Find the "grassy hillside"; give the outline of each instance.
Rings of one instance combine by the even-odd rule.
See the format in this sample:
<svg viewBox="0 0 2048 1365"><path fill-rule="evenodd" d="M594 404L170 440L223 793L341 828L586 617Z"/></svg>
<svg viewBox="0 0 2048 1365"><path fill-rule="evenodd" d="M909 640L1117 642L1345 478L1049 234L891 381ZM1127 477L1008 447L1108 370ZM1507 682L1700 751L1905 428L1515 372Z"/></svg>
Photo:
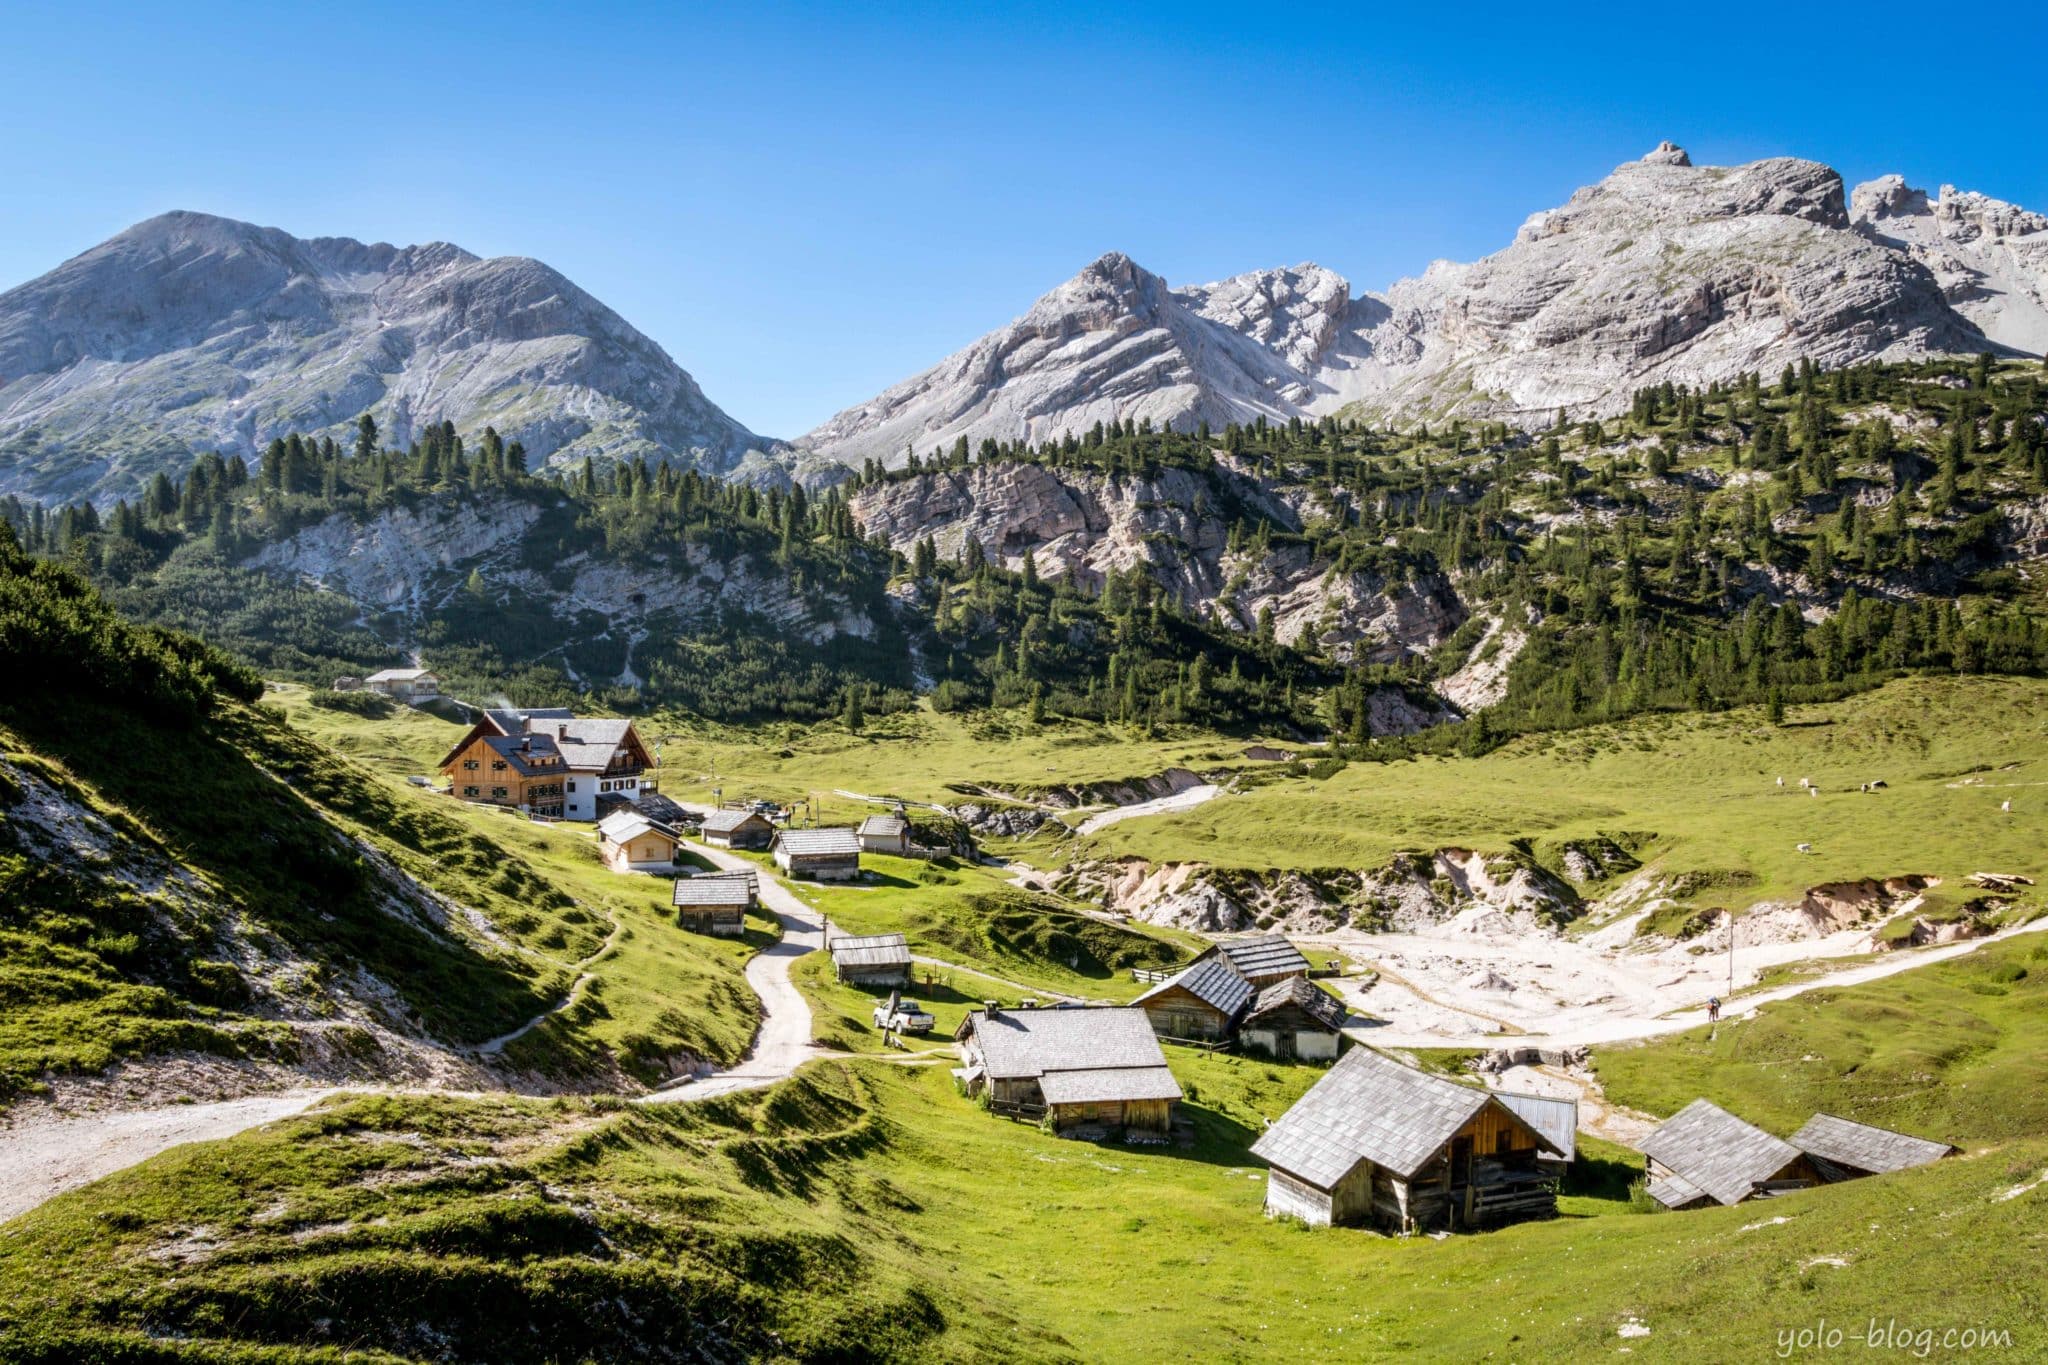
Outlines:
<svg viewBox="0 0 2048 1365"><path fill-rule="evenodd" d="M2048 1186L2005 1197L2048 1166L2048 1142L2033 1137L1925 1172L1794 1195L1769 1208L1633 1217L1597 1147L1568 1217L1483 1235L1398 1241L1351 1230L1310 1232L1262 1217L1263 1175L1244 1153L1263 1116L1279 1112L1316 1073L1173 1049L1200 1135L1194 1149L1095 1149L988 1116L953 1094L945 1069L826 1062L772 1092L699 1105L644 1109L587 1102L350 1101L230 1142L181 1149L24 1216L0 1240L0 1292L18 1311L0 1339L9 1359L338 1358L343 1348L409 1359L545 1360L563 1355L659 1359L1154 1360L1388 1359L1422 1350L1440 1358L1572 1359L1625 1346L1658 1359L1721 1361L1774 1355L1781 1330L1879 1316L1922 1329L2003 1328L2028 1355L2048 1305L2038 1275Z"/></svg>
<svg viewBox="0 0 2048 1365"><path fill-rule="evenodd" d="M1595 1060L1610 1099L1654 1113L1668 1115L1700 1095L1786 1135L1818 1110L1962 1144L1992 1142L2048 1133L2048 1050L2042 1043L2042 1021L2048 1017L2048 936L2025 935L1963 957L1850 989L1822 990L1760 1008L1756 1018L1725 1022L1711 1034L1703 1029L1637 1046L1600 1049Z"/></svg>
<svg viewBox="0 0 2048 1365"><path fill-rule="evenodd" d="M0 689L0 1034L0 1103L53 1074L96 1071L117 1060L191 1050L291 1064L312 1059L348 1074L377 1074L380 1050L396 1040L428 1049L469 1049L571 1001L506 1053L513 1065L593 1082L619 1071L652 1081L676 1058L736 1058L752 1034L755 1007L736 970L754 944L710 943L673 927L661 884L604 873L586 831L551 831L470 811L374 774L295 730L279 712L246 702L257 685L196 643L125 624L65 571L25 560L0 539L0 639L23 664Z"/></svg>
<svg viewBox="0 0 2048 1365"><path fill-rule="evenodd" d="M1785 725L1772 725L1761 710L1655 717L1514 741L1481 758L1425 757L1383 764L1353 763L1329 779L1279 781L1184 812L1116 823L1086 842L1089 853L1248 867L1369 867L1401 849L1459 846L1498 851L1521 839L1537 845L1611 830L1650 834L1663 872L1749 873L1756 899L1792 893L1821 882L1917 872L1955 878L1976 870L2042 871L2038 818L2048 780L2048 684L2029 679L1906 679L1842 702L1790 709ZM1803 776L1822 788L1818 799L1797 790ZM1861 783L1882 779L1886 790L1860 794Z"/></svg>

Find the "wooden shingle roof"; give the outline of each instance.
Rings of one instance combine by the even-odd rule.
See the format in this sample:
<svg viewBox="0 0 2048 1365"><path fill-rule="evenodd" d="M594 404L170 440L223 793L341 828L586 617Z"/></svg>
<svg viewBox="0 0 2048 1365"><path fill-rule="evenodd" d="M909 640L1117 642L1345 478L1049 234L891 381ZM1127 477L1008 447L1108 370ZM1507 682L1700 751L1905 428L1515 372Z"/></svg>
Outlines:
<svg viewBox="0 0 2048 1365"><path fill-rule="evenodd" d="M1136 998L1132 1003L1138 1006L1175 989L1183 990L1220 1012L1227 1019L1234 1019L1254 995L1254 988L1226 959L1219 956L1203 958L1168 980L1158 984Z"/></svg>
<svg viewBox="0 0 2048 1365"><path fill-rule="evenodd" d="M1956 1151L1951 1145L1849 1120L1820 1112L1812 1117L1790 1139L1791 1146L1825 1161L1871 1173L1885 1173L1930 1164Z"/></svg>
<svg viewBox="0 0 2048 1365"><path fill-rule="evenodd" d="M1653 1132L1639 1146L1643 1152L1702 1193L1724 1205L1734 1205L1750 1197L1758 1185L1769 1180L1801 1157L1799 1149L1704 1099L1697 1099Z"/></svg>
<svg viewBox="0 0 2048 1365"><path fill-rule="evenodd" d="M1403 1179L1411 1178L1480 1111L1500 1103L1491 1093L1435 1076L1386 1057L1366 1046L1352 1049L1253 1144L1252 1151L1273 1166L1327 1191L1362 1161L1369 1161ZM1509 1119L1530 1131L1542 1146L1556 1151L1554 1144L1507 1109Z"/></svg>
<svg viewBox="0 0 2048 1365"><path fill-rule="evenodd" d="M861 851L856 831L850 828L838 827L817 829L783 830L776 835L775 847L787 851L792 857L811 856L857 856Z"/></svg>
<svg viewBox="0 0 2048 1365"><path fill-rule="evenodd" d="M906 966L912 961L905 937L901 932L865 936L836 936L831 941L831 952L835 966L846 967Z"/></svg>
<svg viewBox="0 0 2048 1365"><path fill-rule="evenodd" d="M745 908L753 905L756 889L751 874L722 874L680 879L674 885L672 904L678 907L703 908L735 906Z"/></svg>
<svg viewBox="0 0 2048 1365"><path fill-rule="evenodd" d="M1299 1007L1333 1031L1340 1029L1348 1013L1341 1002L1303 977L1296 976L1274 982L1261 990L1245 1016L1244 1023L1247 1027L1261 1016L1291 1006Z"/></svg>
<svg viewBox="0 0 2048 1365"><path fill-rule="evenodd" d="M772 824L756 811L739 809L720 809L706 816L701 827L705 834L729 834L750 823L757 822L766 826Z"/></svg>
<svg viewBox="0 0 2048 1365"><path fill-rule="evenodd" d="M1179 1100L1183 1092L1162 1060L1158 1066L1048 1071L1039 1076L1040 1089L1047 1104L1063 1104L1150 1100Z"/></svg>
<svg viewBox="0 0 2048 1365"><path fill-rule="evenodd" d="M909 828L907 820L901 816L890 814L879 814L866 817L858 828L858 833L865 836L892 837L905 835Z"/></svg>
<svg viewBox="0 0 2048 1365"><path fill-rule="evenodd" d="M1165 1070L1165 1058L1145 1012L1131 1007L1015 1008L969 1015L962 1032L971 1030L979 1045L988 1076L999 1079L1041 1078L1052 1072Z"/></svg>
<svg viewBox="0 0 2048 1365"><path fill-rule="evenodd" d="M1220 945L1220 951L1242 975L1254 979L1292 973L1305 975L1311 967L1308 961L1290 941L1280 935L1266 935L1227 942Z"/></svg>

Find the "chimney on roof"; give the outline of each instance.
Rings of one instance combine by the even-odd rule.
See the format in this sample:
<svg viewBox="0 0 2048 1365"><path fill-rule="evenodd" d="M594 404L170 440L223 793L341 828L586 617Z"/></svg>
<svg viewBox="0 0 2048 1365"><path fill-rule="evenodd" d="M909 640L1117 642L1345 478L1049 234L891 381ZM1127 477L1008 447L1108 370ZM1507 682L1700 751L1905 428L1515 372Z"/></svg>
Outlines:
<svg viewBox="0 0 2048 1365"><path fill-rule="evenodd" d="M559 722L557 728L557 739L566 740L567 722Z"/></svg>

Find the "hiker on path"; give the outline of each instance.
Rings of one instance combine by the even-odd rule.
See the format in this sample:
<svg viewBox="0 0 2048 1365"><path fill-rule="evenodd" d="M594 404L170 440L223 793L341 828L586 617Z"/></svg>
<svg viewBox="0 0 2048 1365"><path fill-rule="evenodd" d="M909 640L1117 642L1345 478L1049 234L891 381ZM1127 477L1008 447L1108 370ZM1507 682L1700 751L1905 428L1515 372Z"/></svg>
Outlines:
<svg viewBox="0 0 2048 1365"><path fill-rule="evenodd" d="M1710 1024L1717 1024L1720 1017L1721 1004L1720 999L1716 996L1708 999L1707 1006L1708 1016Z"/></svg>

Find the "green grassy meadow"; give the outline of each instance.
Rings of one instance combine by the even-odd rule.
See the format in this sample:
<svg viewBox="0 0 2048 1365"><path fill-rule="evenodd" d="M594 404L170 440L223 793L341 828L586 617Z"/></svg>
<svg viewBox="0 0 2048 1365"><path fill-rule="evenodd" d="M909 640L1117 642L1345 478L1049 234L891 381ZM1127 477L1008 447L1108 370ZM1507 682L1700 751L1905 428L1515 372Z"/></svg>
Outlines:
<svg viewBox="0 0 2048 1365"><path fill-rule="evenodd" d="M351 1099L228 1142L182 1148L47 1205L0 1230L0 1292L13 1310L0 1335L7 1359L211 1359L556 1358L541 1342L574 1340L581 1355L641 1354L651 1319L670 1349L778 1360L1180 1360L1577 1359L1618 1350L1682 1362L1765 1358L1784 1329L1878 1315L1929 1328L2005 1327L2020 1359L2038 1354L2048 1292L2033 1269L2048 1240L2048 1191L2024 1187L2048 1167L2048 1141L2033 1136L1917 1173L1796 1194L1770 1204L1676 1216L1628 1213L1625 1157L1592 1142L1558 1220L1442 1240L1303 1228L1262 1217L1263 1174L1245 1150L1262 1120L1284 1109L1317 1072L1170 1048L1198 1133L1192 1149L1091 1146L988 1115L955 1094L945 1068L824 1061L775 1090L695 1105L621 1106L613 1102Z"/></svg>

